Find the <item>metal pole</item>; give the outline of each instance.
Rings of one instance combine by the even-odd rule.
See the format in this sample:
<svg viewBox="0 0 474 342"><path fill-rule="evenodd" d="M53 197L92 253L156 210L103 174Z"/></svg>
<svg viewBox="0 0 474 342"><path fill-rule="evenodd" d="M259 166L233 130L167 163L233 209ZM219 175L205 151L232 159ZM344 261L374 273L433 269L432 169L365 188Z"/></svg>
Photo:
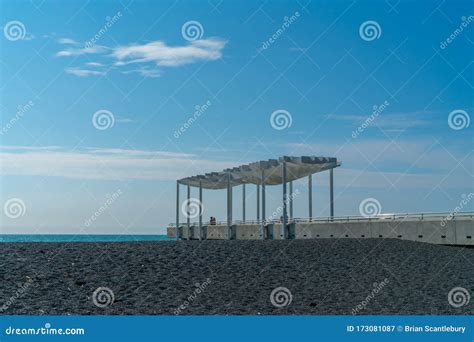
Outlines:
<svg viewBox="0 0 474 342"><path fill-rule="evenodd" d="M334 216L334 199L333 182L333 169L330 169L330 217L333 218Z"/></svg>
<svg viewBox="0 0 474 342"><path fill-rule="evenodd" d="M286 235L287 215L287 186L286 181L287 177L286 172L286 162L283 162L282 166L282 170L283 200L283 219L281 231L281 237L282 239L286 239Z"/></svg>
<svg viewBox="0 0 474 342"><path fill-rule="evenodd" d="M179 181L177 181L176 184L176 239L178 242L179 238L179 212L180 208L179 193Z"/></svg>
<svg viewBox="0 0 474 342"><path fill-rule="evenodd" d="M255 185L257 186L257 223L261 222L260 221L260 186L259 184Z"/></svg>
<svg viewBox="0 0 474 342"><path fill-rule="evenodd" d="M202 240L202 213L203 215L202 206L203 206L202 201L203 201L202 194L202 181L199 181L199 232L198 234L199 240Z"/></svg>
<svg viewBox="0 0 474 342"><path fill-rule="evenodd" d="M228 239L231 239L231 235L232 217L232 191L231 184L230 179L231 181L231 176L230 172L228 172L227 177L227 217L228 235Z"/></svg>
<svg viewBox="0 0 474 342"><path fill-rule="evenodd" d="M261 178L262 186L262 213L261 232L261 236L263 240L265 236L264 228L265 230L266 216L266 196L265 177L264 171L262 168L262 174Z"/></svg>
<svg viewBox="0 0 474 342"><path fill-rule="evenodd" d="M187 199L186 214L187 218L188 236L188 240L192 239L191 238L190 225L191 227L190 218L190 199L191 189L190 185L187 185Z"/></svg>
<svg viewBox="0 0 474 342"><path fill-rule="evenodd" d="M289 184L289 189L290 195L289 200L290 208L290 212L289 217L291 222L293 219L293 181L290 181Z"/></svg>
<svg viewBox="0 0 474 342"><path fill-rule="evenodd" d="M243 223L245 223L246 217L246 189L245 184L242 184L242 219Z"/></svg>
<svg viewBox="0 0 474 342"><path fill-rule="evenodd" d="M309 214L309 221L312 221L312 184L312 174L308 176L308 196Z"/></svg>

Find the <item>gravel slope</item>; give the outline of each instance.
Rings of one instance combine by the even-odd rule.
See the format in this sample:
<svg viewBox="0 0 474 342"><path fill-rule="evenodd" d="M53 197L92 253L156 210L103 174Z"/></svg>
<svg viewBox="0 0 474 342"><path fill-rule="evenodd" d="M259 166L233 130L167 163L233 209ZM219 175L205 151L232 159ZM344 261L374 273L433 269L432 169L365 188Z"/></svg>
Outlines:
<svg viewBox="0 0 474 342"><path fill-rule="evenodd" d="M4 303L3 314L61 315L72 314L123 314L128 315L185 314L273 314L350 315L354 313L364 315L395 314L474 314L474 298L466 305L456 309L448 303L448 292L455 287L463 287L474 297L474 249L433 245L392 239L323 239L317 240L265 241L186 241L95 243L0 243L0 308ZM112 305L101 308L93 304L93 291L100 287L108 287L113 291L115 299ZM283 286L291 292L291 301L287 306L275 307L270 300L272 290ZM276 304L285 304L285 293L275 298Z"/></svg>

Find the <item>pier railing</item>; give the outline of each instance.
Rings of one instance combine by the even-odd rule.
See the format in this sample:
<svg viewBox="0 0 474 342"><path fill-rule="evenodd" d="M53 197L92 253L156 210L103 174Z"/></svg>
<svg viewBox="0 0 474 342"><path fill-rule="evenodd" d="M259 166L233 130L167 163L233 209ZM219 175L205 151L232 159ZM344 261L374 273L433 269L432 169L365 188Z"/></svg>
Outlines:
<svg viewBox="0 0 474 342"><path fill-rule="evenodd" d="M370 216L350 216L328 217L304 218L288 218L288 223L308 223L337 222L356 222L361 221L365 222L376 221L384 221L388 220L397 221L407 220L412 221L419 221L428 220L432 221L439 220L449 221L459 219L465 220L474 219L474 212L428 212L424 213L392 213L388 214L383 213ZM262 220L237 220L232 221L232 225L249 225L262 224ZM271 224L282 223L280 219L271 219L263 220L263 224ZM227 221L216 221L214 225L227 225ZM197 226L199 222L191 222L190 226ZM204 226L210 225L209 221L201 223ZM176 223L170 223L169 226L174 227ZM182 225L188 225L185 221Z"/></svg>

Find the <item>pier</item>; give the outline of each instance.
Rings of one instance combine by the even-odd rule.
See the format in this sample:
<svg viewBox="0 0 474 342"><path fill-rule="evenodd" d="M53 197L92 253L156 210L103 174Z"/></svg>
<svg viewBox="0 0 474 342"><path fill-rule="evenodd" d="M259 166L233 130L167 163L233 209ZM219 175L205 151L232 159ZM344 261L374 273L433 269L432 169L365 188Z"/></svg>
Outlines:
<svg viewBox="0 0 474 342"><path fill-rule="evenodd" d="M309 156L294 157L284 156L277 159L273 159L247 164L217 172L208 173L177 180L176 195L176 222L168 226L167 236L179 240L259 240L346 238L392 238L448 245L474 245L474 212L379 214L372 216L334 216L334 169L342 165L336 158ZM203 222L202 201L204 189L215 190L226 190L227 221ZM312 192L312 174L325 171L329 172L329 203L330 213L329 217L313 217ZM308 187L308 216L304 218L293 217L293 181L307 177ZM282 186L282 203L278 210L280 217L266 217L266 186ZM246 216L246 186L257 186L257 218L249 220ZM233 202L232 189L237 186L242 186L242 219L238 220L233 219ZM198 222L191 222L190 208L191 202L191 187L199 188L199 198L196 202L198 213ZM180 186L185 186L187 190L185 223L180 223Z"/></svg>

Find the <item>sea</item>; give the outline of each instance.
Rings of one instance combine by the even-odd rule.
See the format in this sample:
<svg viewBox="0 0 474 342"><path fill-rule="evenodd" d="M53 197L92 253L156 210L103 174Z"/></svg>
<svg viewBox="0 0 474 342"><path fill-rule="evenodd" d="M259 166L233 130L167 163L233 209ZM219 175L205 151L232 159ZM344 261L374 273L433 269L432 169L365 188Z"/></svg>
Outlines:
<svg viewBox="0 0 474 342"><path fill-rule="evenodd" d="M24 234L0 234L0 243L5 242L122 242L145 241L160 241L175 240L164 235L93 235L55 234L36 234L32 235Z"/></svg>

